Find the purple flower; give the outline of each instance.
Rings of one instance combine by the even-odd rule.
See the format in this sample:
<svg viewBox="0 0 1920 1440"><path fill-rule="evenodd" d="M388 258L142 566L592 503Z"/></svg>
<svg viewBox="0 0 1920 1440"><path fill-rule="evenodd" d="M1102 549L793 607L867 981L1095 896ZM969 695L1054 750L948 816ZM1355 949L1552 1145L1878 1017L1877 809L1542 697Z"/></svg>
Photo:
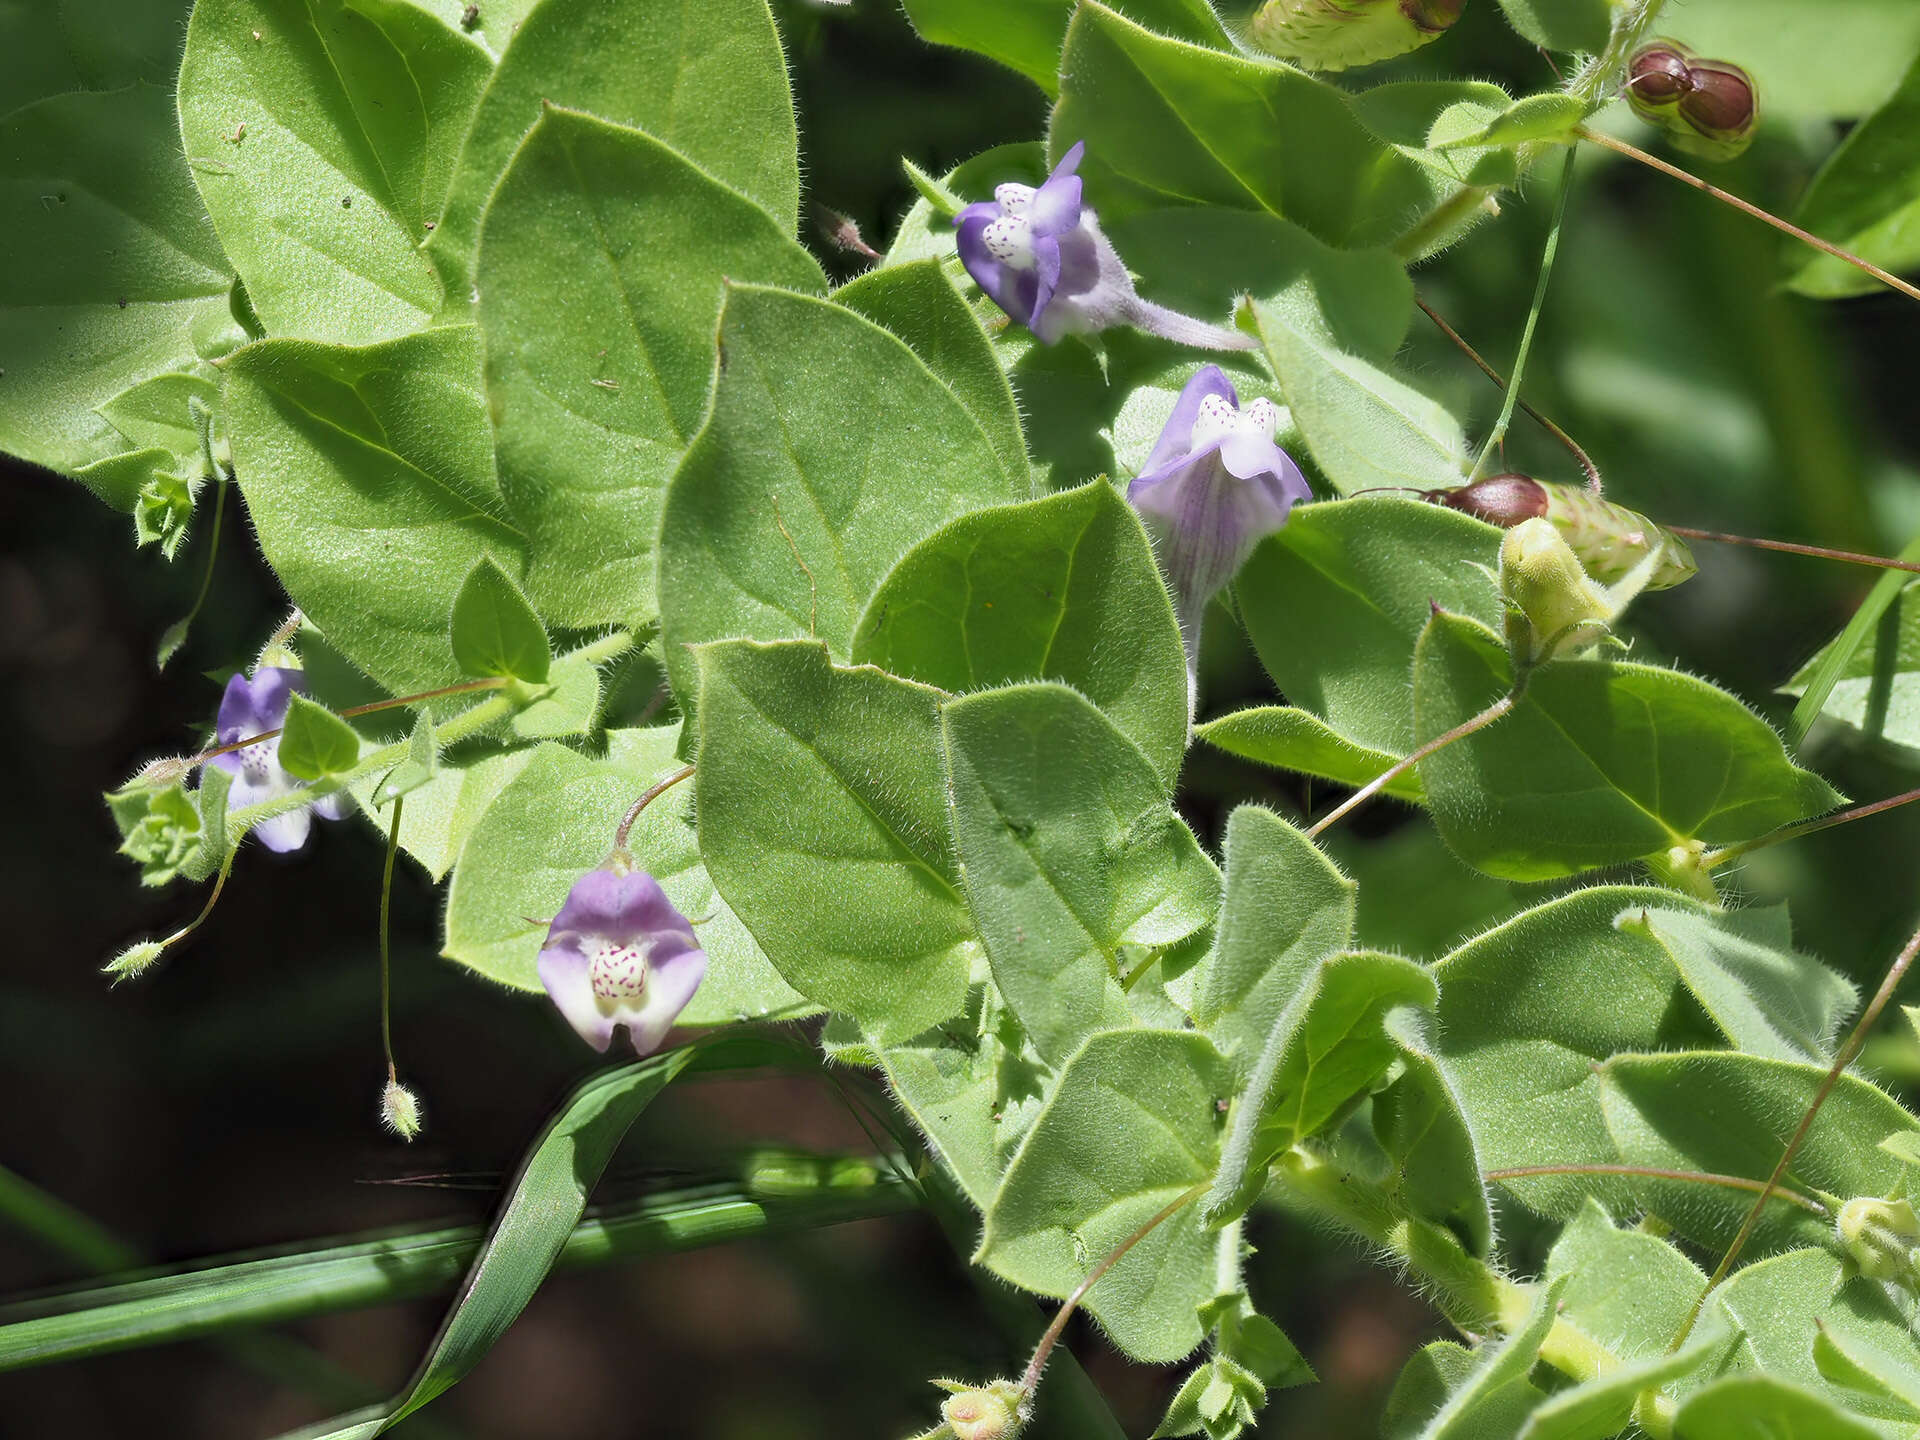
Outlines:
<svg viewBox="0 0 1920 1440"><path fill-rule="evenodd" d="M1156 553L1172 590L1191 673L1197 660L1199 625L1207 604L1233 577L1260 540L1283 526L1294 503L1310 497L1310 488L1298 467L1273 441L1278 412L1271 401L1260 397L1241 410L1235 388L1218 366L1202 367L1184 388L1140 475L1129 484L1128 496L1156 541Z"/></svg>
<svg viewBox="0 0 1920 1440"><path fill-rule="evenodd" d="M251 679L238 672L229 679L218 711L216 743L222 745L283 727L293 693L306 690L302 671L262 666ZM278 763L279 737L274 737L216 757L209 762L233 775L228 794L229 811L273 800L305 788ZM312 810L330 820L344 817L350 802L346 792L337 792L303 807L258 823L251 830L268 849L283 853L301 850L310 835Z"/></svg>
<svg viewBox="0 0 1920 1440"><path fill-rule="evenodd" d="M598 869L577 880L552 923L537 963L542 986L571 1025L595 1050L606 1052L616 1026L625 1025L636 1052L642 1056L656 1050L705 977L706 958L688 920L669 901L651 874Z"/></svg>
<svg viewBox="0 0 1920 1440"><path fill-rule="evenodd" d="M1038 189L1009 181L996 187L994 201L970 204L955 217L958 253L971 276L1010 318L1028 327L1042 343L1053 344L1067 334L1096 331L1125 324L1201 349L1247 349L1256 345L1251 337L1189 317L1139 298L1124 264L1100 229L1094 212L1082 204L1082 181L1076 172L1086 146L1077 142Z"/></svg>

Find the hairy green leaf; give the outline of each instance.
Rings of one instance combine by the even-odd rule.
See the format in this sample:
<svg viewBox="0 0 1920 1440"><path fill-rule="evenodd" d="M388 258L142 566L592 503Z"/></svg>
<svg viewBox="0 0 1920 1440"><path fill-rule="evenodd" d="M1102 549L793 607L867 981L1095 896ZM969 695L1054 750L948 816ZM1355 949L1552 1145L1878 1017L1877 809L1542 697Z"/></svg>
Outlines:
<svg viewBox="0 0 1920 1440"><path fill-rule="evenodd" d="M1370 497L1358 500L1300 507L1281 531L1261 544L1240 572L1235 589L1244 625L1265 667L1289 701L1321 718L1336 736L1362 749L1402 757L1414 747L1413 710L1408 683L1416 644L1435 604L1498 624L1502 608L1486 569L1496 562L1500 535L1492 526L1441 507Z"/></svg>
<svg viewBox="0 0 1920 1440"><path fill-rule="evenodd" d="M948 830L939 733L939 691L893 678L872 667L839 668L819 644L731 642L700 646L696 804L701 854L717 888L788 983L814 1002L849 1014L883 1044L903 1041L963 1011L976 947Z"/></svg>
<svg viewBox="0 0 1920 1440"><path fill-rule="evenodd" d="M229 306L232 270L202 207L177 139L168 92L140 82L124 90L54 95L0 118L0 204L8 217L0 238L0 449L74 475L115 508L131 512L157 472L199 478L187 398L213 394L211 361L246 339Z"/></svg>
<svg viewBox="0 0 1920 1440"><path fill-rule="evenodd" d="M503 490L533 546L527 586L536 604L558 624L637 623L654 618L655 543L665 485L705 415L713 374L714 333L728 279L823 290L819 267L759 207L717 182L655 137L570 111L546 108L516 153L487 211L478 255L479 318L486 337L487 389L499 446Z"/></svg>
<svg viewBox="0 0 1920 1440"><path fill-rule="evenodd" d="M1453 187L1364 126L1342 90L1278 62L1259 62L1154 34L1093 0L1084 0L1068 29L1060 70L1064 77L1050 140L1055 155L1077 140L1087 141L1088 153L1081 167L1089 199L1109 219L1174 203L1272 211L1302 226L1327 243L1347 247L1391 242Z"/></svg>
<svg viewBox="0 0 1920 1440"><path fill-rule="evenodd" d="M1093 1034L1063 1069L1058 1085L1016 1155L987 1215L979 1258L995 1273L1027 1289L1064 1298L1104 1257L1162 1211L1210 1180L1217 1156L1218 1101L1232 1081L1207 1039L1190 1032L1137 1029ZM1119 1346L1141 1362L1166 1363L1180 1359L1204 1339L1196 1308L1216 1292L1215 1237L1203 1228L1191 1203L1153 1227L1088 1293L1085 1304Z"/></svg>
<svg viewBox="0 0 1920 1440"><path fill-rule="evenodd" d="M1311 712L1291 706L1261 706L1235 711L1194 728L1195 736L1241 758L1358 788L1370 782L1396 765L1400 757L1359 745L1345 738ZM1386 785L1385 793L1418 803L1425 798L1416 770L1407 770Z"/></svg>
<svg viewBox="0 0 1920 1440"><path fill-rule="evenodd" d="M398 695L457 679L447 621L461 584L480 558L491 556L511 575L523 571L527 542L498 495L484 401L478 392L478 339L469 327L448 327L362 349L274 340L250 347L230 361L225 395L236 469L262 548L293 600L347 658Z"/></svg>
<svg viewBox="0 0 1920 1440"><path fill-rule="evenodd" d="M721 370L709 418L673 477L661 523L660 600L669 671L682 698L692 691L688 645L731 636L822 639L839 660L850 657L856 624L877 586L903 554L935 528L970 511L1027 496L1028 477L1007 472L982 429L946 386L891 334L832 302L751 286L733 286L720 320Z"/></svg>
<svg viewBox="0 0 1920 1440"><path fill-rule="evenodd" d="M1092 1031L1128 1023L1118 961L1121 946L1168 947L1211 923L1219 900L1219 876L1183 822L1169 808L1167 782L1089 701L1061 684L1027 684L965 696L942 705L941 725L955 846L969 904L1000 990L1042 1057L1057 1065Z"/></svg>
<svg viewBox="0 0 1920 1440"><path fill-rule="evenodd" d="M291 699L277 753L278 764L294 777L310 781L323 779L351 770L360 758L361 739L345 721L299 694L294 694Z"/></svg>
<svg viewBox="0 0 1920 1440"><path fill-rule="evenodd" d="M1521 702L1500 722L1432 754L1420 767L1430 809L1450 848L1479 869L1511 879L1545 879L1668 852L1696 840L1713 846L1740 842L1831 809L1843 800L1823 779L1791 763L1776 732L1726 691L1677 671L1606 660L1557 660L1535 673ZM1490 629L1466 617L1436 613L1422 632L1414 666L1413 705L1417 739L1424 744L1468 720L1511 689L1512 673L1505 646Z"/></svg>
<svg viewBox="0 0 1920 1440"><path fill-rule="evenodd" d="M520 588L490 556L484 556L471 568L453 602L450 625L450 643L454 659L464 674L485 677L507 677L541 685L548 679L553 657L545 630Z"/></svg>
<svg viewBox="0 0 1920 1440"><path fill-rule="evenodd" d="M391 0L203 0L194 7L179 84L180 124L201 195L262 322L273 335L365 345L422 329L441 306L441 285L419 248L446 192L462 137L492 68L480 44L418 6Z"/></svg>
<svg viewBox="0 0 1920 1440"><path fill-rule="evenodd" d="M427 249L457 306L471 283L484 212L497 183L526 135L549 105L589 112L614 125L642 129L766 213L777 233L790 237L796 229L799 191L796 131L784 59L766 0L648 0L644 7L601 0L534 0L515 29L472 118ZM702 246L722 240L721 226L701 235Z"/></svg>
<svg viewBox="0 0 1920 1440"><path fill-rule="evenodd" d="M1187 741L1187 685L1184 654L1164 582L1138 519L1109 484L1098 481L1047 499L986 509L953 521L917 545L890 571L868 602L852 640L852 659L956 693L1026 680L1051 679L1072 686L1094 703L1149 758L1167 785L1176 778Z"/></svg>
<svg viewBox="0 0 1920 1440"><path fill-rule="evenodd" d="M1412 288L1401 262L1386 250L1334 250L1304 231L1275 223L1273 229L1294 262L1276 287L1259 291L1251 306L1252 323L1316 464L1341 493L1384 487L1437 488L1460 483L1467 449L1458 419L1395 372L1393 356L1405 334L1413 308Z"/></svg>
<svg viewBox="0 0 1920 1440"><path fill-rule="evenodd" d="M1535 45L1554 50L1598 54L1606 45L1611 29L1609 0L1500 0L1500 6L1515 29Z"/></svg>

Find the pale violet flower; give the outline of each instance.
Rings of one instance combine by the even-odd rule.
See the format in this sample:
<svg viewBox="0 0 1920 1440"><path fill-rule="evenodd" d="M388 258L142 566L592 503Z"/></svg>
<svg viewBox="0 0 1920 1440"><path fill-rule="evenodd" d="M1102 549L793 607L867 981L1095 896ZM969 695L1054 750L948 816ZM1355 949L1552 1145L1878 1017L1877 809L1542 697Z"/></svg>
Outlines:
<svg viewBox="0 0 1920 1440"><path fill-rule="evenodd" d="M1129 484L1128 495L1154 540L1157 555L1172 592L1192 677L1197 661L1200 623L1207 604L1234 576L1259 541L1283 526L1294 503L1310 497L1310 488L1298 467L1274 441L1278 415L1272 401L1260 397L1242 408L1233 385L1216 365L1202 367L1184 388L1141 473Z"/></svg>
<svg viewBox="0 0 1920 1440"><path fill-rule="evenodd" d="M1082 204L1082 180L1076 172L1086 146L1076 142L1039 188L1011 182L996 186L994 200L968 205L955 218L958 252L969 274L1011 319L1028 327L1042 343L1053 344L1068 334L1091 332L1125 324L1198 349L1249 349L1257 343L1252 338L1146 301L1137 294L1130 274L1099 227L1095 212Z"/></svg>
<svg viewBox="0 0 1920 1440"><path fill-rule="evenodd" d="M306 690L301 670L262 666L250 677L237 673L229 679L218 711L216 743L222 746L283 727L293 694ZM228 809L233 810L280 798L306 787L287 772L278 763L278 736L211 759L208 763L229 772ZM342 791L254 825L250 831L269 849L283 853L301 850L310 836L312 810L327 819L341 819L348 811L351 799Z"/></svg>
<svg viewBox="0 0 1920 1440"><path fill-rule="evenodd" d="M536 967L543 986L569 1024L596 1050L606 1052L616 1028L625 1025L637 1054L646 1055L658 1048L704 978L707 960L688 920L673 906L652 876L641 870L621 872L603 868L588 873L574 884L550 928Z"/></svg>

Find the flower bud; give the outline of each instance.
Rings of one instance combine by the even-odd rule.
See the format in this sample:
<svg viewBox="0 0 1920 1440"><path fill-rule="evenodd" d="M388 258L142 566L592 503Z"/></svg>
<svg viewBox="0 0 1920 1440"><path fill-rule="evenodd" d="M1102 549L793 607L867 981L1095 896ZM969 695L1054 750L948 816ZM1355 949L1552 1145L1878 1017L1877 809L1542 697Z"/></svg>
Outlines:
<svg viewBox="0 0 1920 1440"><path fill-rule="evenodd" d="M1024 1428L1023 1396L1018 1384L997 1379L983 1387L963 1388L953 1382L934 1382L954 1392L941 1408L946 1427L957 1440L1014 1440Z"/></svg>
<svg viewBox="0 0 1920 1440"><path fill-rule="evenodd" d="M381 1103L381 1116L383 1125L404 1141L412 1141L422 1130L421 1108L417 1097L411 1090L391 1079L383 1089Z"/></svg>
<svg viewBox="0 0 1920 1440"><path fill-rule="evenodd" d="M1716 161L1731 160L1747 149L1757 128L1758 110L1757 92L1750 74L1740 66L1725 61L1709 60L1695 63L1687 71L1688 91L1677 103L1677 124L1669 122L1670 135L1677 147Z"/></svg>
<svg viewBox="0 0 1920 1440"><path fill-rule="evenodd" d="M1548 520L1530 519L1508 531L1500 550L1500 586L1503 596L1525 621L1526 636L1515 636L1518 658L1528 663L1543 663L1562 651L1591 641L1605 630L1614 613L1607 597L1590 579L1568 542Z"/></svg>
<svg viewBox="0 0 1920 1440"><path fill-rule="evenodd" d="M1685 48L1670 40L1656 40L1637 51L1629 60L1625 94L1633 111L1649 123L1666 127L1676 113L1681 100L1691 89L1688 72L1693 57Z"/></svg>
<svg viewBox="0 0 1920 1440"><path fill-rule="evenodd" d="M142 973L160 958L166 947L163 942L143 941L128 947L106 966L104 972L112 977L115 982L135 977Z"/></svg>
<svg viewBox="0 0 1920 1440"><path fill-rule="evenodd" d="M1265 0L1245 23L1245 39L1252 47L1316 70L1335 71L1374 63L1411 52L1443 34L1460 16L1466 0Z"/></svg>
<svg viewBox="0 0 1920 1440"><path fill-rule="evenodd" d="M1857 1197L1844 1203L1836 1219L1836 1234L1863 1274L1873 1279L1897 1283L1913 1288L1920 1284L1920 1218L1910 1201Z"/></svg>

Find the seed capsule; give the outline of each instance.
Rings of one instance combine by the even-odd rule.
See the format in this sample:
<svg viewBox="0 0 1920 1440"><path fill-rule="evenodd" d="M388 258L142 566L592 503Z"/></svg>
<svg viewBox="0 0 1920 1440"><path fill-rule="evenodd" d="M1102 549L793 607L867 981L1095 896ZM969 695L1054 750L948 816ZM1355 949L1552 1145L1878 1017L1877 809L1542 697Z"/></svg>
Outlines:
<svg viewBox="0 0 1920 1440"><path fill-rule="evenodd" d="M1650 123L1666 126L1690 88L1688 73L1691 56L1684 48L1671 41L1657 41L1638 50L1629 62L1626 96L1635 113Z"/></svg>
<svg viewBox="0 0 1920 1440"><path fill-rule="evenodd" d="M1424 492L1422 497L1509 530L1531 519L1546 518L1563 537L1593 581L1610 585L1625 577L1658 543L1663 545L1663 559L1646 588L1657 590L1675 587L1696 574L1697 566L1687 544L1643 515L1595 495L1582 487L1540 481L1518 472L1492 476L1462 487Z"/></svg>
<svg viewBox="0 0 1920 1440"><path fill-rule="evenodd" d="M1698 58L1677 42L1660 38L1641 48L1630 58L1625 89L1631 107L1643 119L1662 128L1677 148L1714 160L1729 160L1743 152L1750 143L1758 121L1758 93L1750 74L1739 65L1720 60Z"/></svg>
<svg viewBox="0 0 1920 1440"><path fill-rule="evenodd" d="M1748 148L1757 127L1758 112L1757 93L1750 74L1738 65L1722 61L1700 61L1688 69L1689 92L1678 101L1678 124L1669 130L1677 147L1716 160L1730 160Z"/></svg>
<svg viewBox="0 0 1920 1440"><path fill-rule="evenodd" d="M1430 42L1451 27L1464 8L1465 0L1265 0L1245 22L1244 37L1252 47L1315 70L1334 71L1370 64L1408 53Z"/></svg>

